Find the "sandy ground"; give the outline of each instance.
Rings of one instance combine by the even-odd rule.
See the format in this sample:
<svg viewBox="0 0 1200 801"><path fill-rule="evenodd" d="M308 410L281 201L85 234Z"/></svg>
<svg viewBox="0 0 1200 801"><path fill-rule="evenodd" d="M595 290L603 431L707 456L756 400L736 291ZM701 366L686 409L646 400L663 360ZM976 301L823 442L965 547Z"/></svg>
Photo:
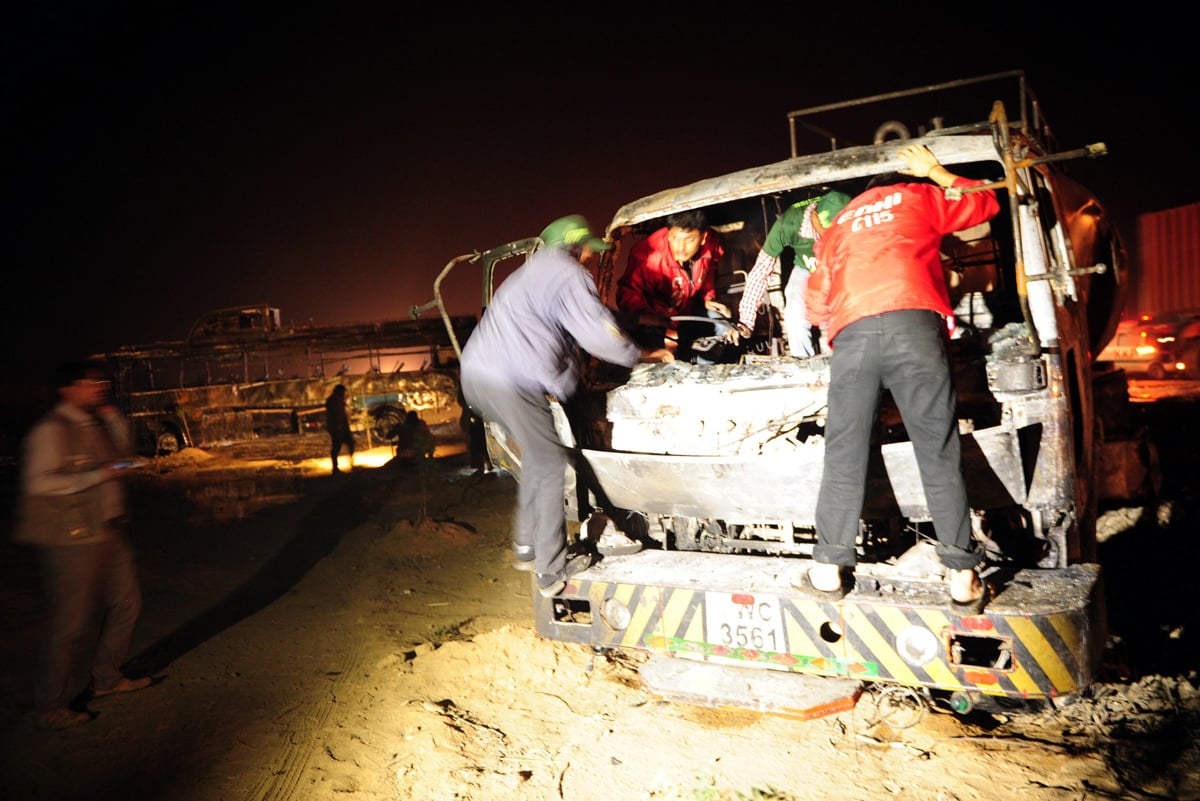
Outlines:
<svg viewBox="0 0 1200 801"><path fill-rule="evenodd" d="M656 699L639 682L640 654L594 653L586 647L543 640L532 630L530 577L509 567L507 547L515 484L508 476L472 477L459 454L444 450L423 491L417 473L385 465L330 477L327 461L305 461L300 445L284 458L258 461L243 453L182 452L130 479L146 608L133 644L130 674L155 676L152 688L91 702L92 722L61 733L34 729L29 708L38 601L31 554L7 544L0 553L3 646L0 798L57 801L134 799L183 801L420 800L760 799L973 801L1200 798L1195 603L1179 604L1197 553L1193 473L1174 470L1161 498L1144 507L1108 509L1100 526L1114 637L1103 677L1075 703L975 712L966 717L918 706L907 692L867 689L854 709L807 721L733 709L710 709ZM1179 442L1165 457L1186 462L1195 451Z"/></svg>

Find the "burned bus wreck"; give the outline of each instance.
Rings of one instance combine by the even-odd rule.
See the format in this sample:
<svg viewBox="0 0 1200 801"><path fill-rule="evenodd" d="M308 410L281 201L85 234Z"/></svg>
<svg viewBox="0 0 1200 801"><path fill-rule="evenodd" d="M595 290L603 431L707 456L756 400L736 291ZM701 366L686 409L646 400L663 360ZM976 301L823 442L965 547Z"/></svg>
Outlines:
<svg viewBox="0 0 1200 801"><path fill-rule="evenodd" d="M1090 683L1100 663L1106 634L1102 575L1096 560L1095 522L1104 447L1114 447L1117 432L1104 430L1108 393L1093 387L1092 358L1114 333L1126 285L1124 247L1098 199L1062 171L1065 161L1104 155L1103 144L1054 153L1042 135L1021 75L1016 119L1001 100L984 106L984 120L930 130L913 140L890 139L793 158L659 192L617 209L605 233L613 248L602 255L597 278L602 298L611 303L630 248L677 212L701 208L726 245L717 291L731 308L772 222L789 205L836 189L854 197L876 175L896 169L898 149L916 140L956 174L984 180L998 193L1002 211L987 223L944 239L941 251L958 325L950 352L974 536L987 550L985 577L998 591L980 616L951 611L915 457L896 409L884 393L860 526L853 590L838 602L820 601L795 590L791 581L806 567L816 540L814 514L822 467L829 373L828 354L792 357L777 325L783 293L774 285L754 338L733 349L720 337L719 320L697 359L623 369L592 362L580 395L554 407L563 441L578 455L564 502L582 545L609 525L644 545L638 553L604 556L550 600L533 593L538 632L547 637L603 648L635 648L655 655L642 678L661 695L807 714L803 701L785 701L775 689L728 694L720 687L753 687L778 672L843 680L836 691L851 699L865 680L907 685L962 712L986 697L1050 698L1073 694ZM488 423L492 460L520 477L520 444ZM700 693L690 669L743 671L733 683L715 679Z"/></svg>
<svg viewBox="0 0 1200 801"><path fill-rule="evenodd" d="M114 378L114 394L132 420L140 454L166 455L185 447L209 447L236 442L324 430L324 401L337 383L346 385L352 429L379 443L392 442L407 411L416 411L429 426L457 426L461 412L451 333L465 338L474 327L475 317L452 318L448 327L438 320L405 320L323 326L283 327L278 309L265 304L210 311L197 320L184 340L125 347L91 357L106 364Z"/></svg>

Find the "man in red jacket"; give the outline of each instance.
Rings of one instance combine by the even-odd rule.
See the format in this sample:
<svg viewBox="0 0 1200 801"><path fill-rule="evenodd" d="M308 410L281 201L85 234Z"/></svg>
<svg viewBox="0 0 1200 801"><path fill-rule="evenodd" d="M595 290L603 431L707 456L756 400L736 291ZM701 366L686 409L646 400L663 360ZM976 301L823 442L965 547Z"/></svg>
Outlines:
<svg viewBox="0 0 1200 801"><path fill-rule="evenodd" d="M724 250L719 233L708 226L705 214L700 209L670 215L662 227L637 244L630 253L626 270L618 282L616 302L623 321L643 348L662 348L669 329L678 332L676 356L685 359L690 356L690 344L698 337L713 332L712 326L702 322L686 321L678 325L671 317L686 316L730 318L730 309L716 299L715 279Z"/></svg>
<svg viewBox="0 0 1200 801"><path fill-rule="evenodd" d="M937 539L937 556L949 572L951 604L961 614L979 613L987 601L988 589L975 570L983 558L981 549L973 542L965 487L960 468L960 448L955 397L946 353L951 307L939 250L942 236L986 222L1000 210L992 189L951 196L944 190L984 184L952 174L925 145L911 144L897 152L908 166L899 173L929 181L893 182L868 188L841 211L813 247L818 265L807 286L806 301L810 321L822 326L832 348L823 474L815 514L818 542L813 553L814 563L797 585L834 601L846 594L841 572L856 565L855 539L863 502L871 433L877 417L880 390L890 390L912 441Z"/></svg>

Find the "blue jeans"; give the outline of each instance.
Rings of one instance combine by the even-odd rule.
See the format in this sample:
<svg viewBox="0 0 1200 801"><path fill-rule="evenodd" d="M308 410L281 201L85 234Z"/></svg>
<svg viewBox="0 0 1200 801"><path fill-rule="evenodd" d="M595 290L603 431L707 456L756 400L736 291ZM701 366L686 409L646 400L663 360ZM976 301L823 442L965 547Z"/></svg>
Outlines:
<svg viewBox="0 0 1200 801"><path fill-rule="evenodd" d="M876 423L881 390L890 390L912 444L938 542L937 555L948 569L970 569L982 560L982 551L972 541L966 490L960 467L960 447L955 398L946 350L947 332L942 316L929 310L902 310L864 318L839 331L833 344L823 471L815 515L818 541L813 553L815 561L853 567L856 562L855 544L865 491L871 436Z"/></svg>

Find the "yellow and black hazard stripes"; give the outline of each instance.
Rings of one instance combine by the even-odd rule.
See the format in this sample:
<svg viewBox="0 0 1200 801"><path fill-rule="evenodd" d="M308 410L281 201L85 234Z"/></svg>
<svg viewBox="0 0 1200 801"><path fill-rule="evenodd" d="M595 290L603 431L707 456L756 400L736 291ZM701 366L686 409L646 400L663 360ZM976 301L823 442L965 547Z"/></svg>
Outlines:
<svg viewBox="0 0 1200 801"><path fill-rule="evenodd" d="M941 590L899 599L884 593L852 594L835 603L811 599L783 587L738 591L689 588L627 581L600 581L577 577L558 599L534 599L539 633L555 639L587 643L597 647L636 648L694 660L758 667L790 672L1022 698L1051 697L1074 693L1091 681L1102 653L1096 638L1104 638L1103 609L1091 602L1097 585L1055 604L993 601L984 614L966 617L951 611Z"/></svg>

